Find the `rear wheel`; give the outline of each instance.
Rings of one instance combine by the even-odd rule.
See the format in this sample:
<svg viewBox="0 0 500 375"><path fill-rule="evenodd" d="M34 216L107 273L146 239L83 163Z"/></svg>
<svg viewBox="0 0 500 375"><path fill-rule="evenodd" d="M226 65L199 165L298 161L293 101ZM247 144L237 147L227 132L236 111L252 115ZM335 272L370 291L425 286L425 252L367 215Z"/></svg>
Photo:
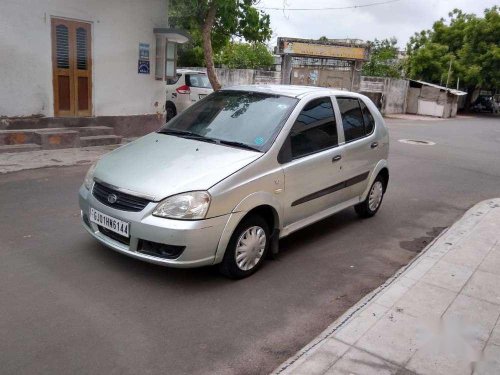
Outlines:
<svg viewBox="0 0 500 375"><path fill-rule="evenodd" d="M166 112L166 122L170 121L172 118L176 116L176 109L174 104L170 102L167 102L165 106Z"/></svg>
<svg viewBox="0 0 500 375"><path fill-rule="evenodd" d="M379 209L382 202L385 190L385 182L382 176L378 175L370 188L367 198L362 202L358 204L354 207L356 212L359 216L363 218L367 218L371 217L375 215Z"/></svg>
<svg viewBox="0 0 500 375"><path fill-rule="evenodd" d="M270 241L269 229L265 220L261 216L254 215L244 219L236 228L230 240L220 267L220 271L225 275L234 279L239 279L247 277L256 272L261 265L265 257Z"/></svg>

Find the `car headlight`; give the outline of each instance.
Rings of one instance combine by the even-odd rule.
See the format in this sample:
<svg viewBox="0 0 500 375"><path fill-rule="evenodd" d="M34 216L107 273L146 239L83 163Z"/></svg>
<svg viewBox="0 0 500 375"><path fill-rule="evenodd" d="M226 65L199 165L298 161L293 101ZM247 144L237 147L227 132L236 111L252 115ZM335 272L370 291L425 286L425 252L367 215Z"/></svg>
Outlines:
<svg viewBox="0 0 500 375"><path fill-rule="evenodd" d="M97 162L93 164L92 164L88 171L87 172L84 179L84 185L89 191L92 186L94 174L94 172L96 168Z"/></svg>
<svg viewBox="0 0 500 375"><path fill-rule="evenodd" d="M207 192L201 191L196 191L194 192L188 192L172 196L165 199L159 203L153 212L153 215L159 217L177 219L189 220L204 219L208 210L211 198Z"/></svg>

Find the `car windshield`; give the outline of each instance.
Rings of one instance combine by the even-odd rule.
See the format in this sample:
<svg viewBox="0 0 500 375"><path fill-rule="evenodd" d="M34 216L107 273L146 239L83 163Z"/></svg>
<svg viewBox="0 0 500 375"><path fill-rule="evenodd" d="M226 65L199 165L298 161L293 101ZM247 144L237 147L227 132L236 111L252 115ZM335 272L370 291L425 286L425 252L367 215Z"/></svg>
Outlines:
<svg viewBox="0 0 500 375"><path fill-rule="evenodd" d="M267 150L273 142L287 118L297 103L297 99L283 96L252 92L236 91L218 91L201 100L173 119L161 128L159 133L168 133L174 135L194 138L199 140L210 141L237 147L252 149L263 152Z"/></svg>
<svg viewBox="0 0 500 375"><path fill-rule="evenodd" d="M186 83L189 87L200 88L206 88L210 89L212 88L208 78L205 74L186 74Z"/></svg>

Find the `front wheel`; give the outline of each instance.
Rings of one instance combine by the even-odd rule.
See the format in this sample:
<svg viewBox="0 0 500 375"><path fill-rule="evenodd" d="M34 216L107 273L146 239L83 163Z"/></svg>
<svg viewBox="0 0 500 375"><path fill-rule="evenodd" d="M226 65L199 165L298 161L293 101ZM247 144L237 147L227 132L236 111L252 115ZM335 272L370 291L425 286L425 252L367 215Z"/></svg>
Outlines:
<svg viewBox="0 0 500 375"><path fill-rule="evenodd" d="M262 217L255 215L244 219L237 227L231 237L222 262L220 265L220 271L225 275L234 279L239 279L247 277L256 272L263 262L266 253L269 246L270 238L268 225Z"/></svg>
<svg viewBox="0 0 500 375"><path fill-rule="evenodd" d="M367 218L371 217L375 215L379 209L383 199L385 189L384 184L383 178L379 175L375 180L372 185L369 191L367 198L362 202L358 204L354 207L356 212L359 216L363 218Z"/></svg>

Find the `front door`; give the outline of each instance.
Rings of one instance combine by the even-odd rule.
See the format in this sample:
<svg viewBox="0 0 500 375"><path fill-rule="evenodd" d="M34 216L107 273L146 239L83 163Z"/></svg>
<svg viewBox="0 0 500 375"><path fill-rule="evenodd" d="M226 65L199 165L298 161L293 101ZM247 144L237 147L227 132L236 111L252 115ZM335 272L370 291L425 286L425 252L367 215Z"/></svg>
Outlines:
<svg viewBox="0 0 500 375"><path fill-rule="evenodd" d="M341 183L342 179L341 166L342 146L338 146L338 129L330 96L311 100L306 104L297 118L293 126L284 149L288 148L289 155L283 166L285 177L284 208L285 217L284 226L290 225L336 205L342 201Z"/></svg>
<svg viewBox="0 0 500 375"><path fill-rule="evenodd" d="M52 18L51 27L54 100L54 112L55 116L91 116L92 112L92 71L91 48L91 27L90 23L66 20L62 19Z"/></svg>

